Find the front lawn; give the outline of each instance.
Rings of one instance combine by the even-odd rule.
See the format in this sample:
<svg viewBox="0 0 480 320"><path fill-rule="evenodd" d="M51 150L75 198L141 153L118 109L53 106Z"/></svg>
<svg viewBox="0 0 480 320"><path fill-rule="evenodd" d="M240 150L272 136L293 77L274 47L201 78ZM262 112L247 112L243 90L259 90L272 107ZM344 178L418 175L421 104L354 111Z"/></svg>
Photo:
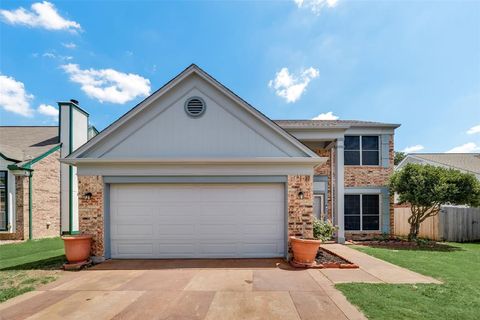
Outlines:
<svg viewBox="0 0 480 320"><path fill-rule="evenodd" d="M28 241L21 243L2 245L0 247L0 302L4 301L26 292L34 290L38 286L53 281L59 276L61 265L65 262L63 243L60 238L47 239Z"/></svg>
<svg viewBox="0 0 480 320"><path fill-rule="evenodd" d="M470 243L466 244L448 243L453 249L448 251L404 250L398 250L360 246L354 246L358 250L425 275L431 276L444 282L442 285L425 284L407 285L373 284L340 284L336 286L351 302L360 307L369 319L478 319L480 310L480 243Z"/></svg>

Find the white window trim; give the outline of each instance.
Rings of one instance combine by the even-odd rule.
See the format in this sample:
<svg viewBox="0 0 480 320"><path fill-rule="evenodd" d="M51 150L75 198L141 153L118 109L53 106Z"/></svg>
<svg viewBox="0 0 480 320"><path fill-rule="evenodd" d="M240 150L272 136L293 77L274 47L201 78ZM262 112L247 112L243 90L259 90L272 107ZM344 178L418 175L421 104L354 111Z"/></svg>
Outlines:
<svg viewBox="0 0 480 320"><path fill-rule="evenodd" d="M356 192L345 192L345 195L356 195L360 196L360 229L358 230L346 230L345 228L345 232L352 233L361 233L370 232L374 233L379 232L381 231L382 223L382 195L380 192L376 192L372 190L374 192L364 192L360 193ZM377 195L380 197L378 198L379 204L379 228L375 230L363 230L363 195ZM345 213L344 214L346 217Z"/></svg>
<svg viewBox="0 0 480 320"><path fill-rule="evenodd" d="M360 164L356 165L346 164L344 159L344 166L353 167L357 166L374 167L380 167L381 165L381 147L382 149L381 140L381 136L379 135L352 135L349 134L345 136L350 136L359 137L359 150ZM371 137L373 136L378 138L378 164L376 165L364 165L363 162L363 152L362 137L366 136L365 137L369 136ZM350 150L344 149L344 153L346 151L358 151L356 150ZM373 150L365 150L368 151L375 151Z"/></svg>

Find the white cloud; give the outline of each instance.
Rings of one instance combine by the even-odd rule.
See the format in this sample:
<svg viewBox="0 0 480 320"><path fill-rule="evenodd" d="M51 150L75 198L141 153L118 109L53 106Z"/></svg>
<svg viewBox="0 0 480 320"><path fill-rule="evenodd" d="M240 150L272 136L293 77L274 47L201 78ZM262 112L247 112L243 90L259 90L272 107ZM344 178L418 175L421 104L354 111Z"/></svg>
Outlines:
<svg viewBox="0 0 480 320"><path fill-rule="evenodd" d="M66 48L70 49L74 49L78 46L75 43L71 42L69 43L62 43L62 47L63 46Z"/></svg>
<svg viewBox="0 0 480 320"><path fill-rule="evenodd" d="M419 145L417 145L409 146L402 150L403 152L408 153L414 153L420 151L424 149L424 147L425 146L417 144Z"/></svg>
<svg viewBox="0 0 480 320"><path fill-rule="evenodd" d="M59 110L53 106L45 104L41 104L37 109L37 112L44 115L52 117L58 120Z"/></svg>
<svg viewBox="0 0 480 320"><path fill-rule="evenodd" d="M280 71L276 73L275 79L269 81L269 87L274 88L277 95L285 99L288 103L297 101L301 96L306 89L311 80L319 76L319 71L312 67L309 68L296 75L290 74L288 68L284 67Z"/></svg>
<svg viewBox="0 0 480 320"><path fill-rule="evenodd" d="M326 7L330 7L331 8L336 6L339 0L294 0L294 1L298 8L306 8L311 10L314 14L318 15L321 11L322 9Z"/></svg>
<svg viewBox="0 0 480 320"><path fill-rule="evenodd" d="M314 120L335 120L339 119L339 117L335 115L334 115L332 111L330 111L326 113L322 113L317 116L311 119Z"/></svg>
<svg viewBox="0 0 480 320"><path fill-rule="evenodd" d="M128 73L124 73L111 69L87 69L83 70L76 64L67 64L60 67L70 75L70 80L80 84L82 89L89 97L94 98L102 102L107 102L123 104L138 97L144 97L150 95L150 81L139 75Z"/></svg>
<svg viewBox="0 0 480 320"><path fill-rule="evenodd" d="M0 15L3 19L6 22L13 25L24 25L32 27L44 28L48 30L67 30L75 32L77 30L81 30L80 24L74 21L68 20L59 15L55 7L52 3L45 1L41 2L31 4L31 11L27 10L22 7L14 10L0 10Z"/></svg>
<svg viewBox="0 0 480 320"><path fill-rule="evenodd" d="M14 79L14 78L3 75L0 75L0 107L4 108L7 111L11 112L27 117L33 116L33 110L30 106L30 101L35 97L32 95L27 93L23 83Z"/></svg>
<svg viewBox="0 0 480 320"><path fill-rule="evenodd" d="M473 142L469 142L459 146L455 147L448 151L446 152L449 153L469 153L480 152L480 146L476 145L477 144Z"/></svg>
<svg viewBox="0 0 480 320"><path fill-rule="evenodd" d="M56 56L54 53L50 52L46 52L42 54L42 57L51 58L55 58Z"/></svg>
<svg viewBox="0 0 480 320"><path fill-rule="evenodd" d="M478 125L477 125L471 128L467 131L467 134L475 134L480 133L480 124Z"/></svg>

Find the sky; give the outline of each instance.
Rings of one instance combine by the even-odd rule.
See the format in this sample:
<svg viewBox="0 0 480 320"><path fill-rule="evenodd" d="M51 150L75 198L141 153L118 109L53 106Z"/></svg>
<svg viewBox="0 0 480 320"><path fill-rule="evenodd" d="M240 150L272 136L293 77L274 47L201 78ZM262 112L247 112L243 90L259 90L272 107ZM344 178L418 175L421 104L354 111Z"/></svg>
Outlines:
<svg viewBox="0 0 480 320"><path fill-rule="evenodd" d="M395 150L411 152L480 152L480 1L359 1L335 0L243 1L12 1L0 0L0 125L57 125L57 102L75 98L90 115L91 123L101 130L117 119L192 63L196 64L272 119L350 119L398 123L402 125L395 133Z"/></svg>

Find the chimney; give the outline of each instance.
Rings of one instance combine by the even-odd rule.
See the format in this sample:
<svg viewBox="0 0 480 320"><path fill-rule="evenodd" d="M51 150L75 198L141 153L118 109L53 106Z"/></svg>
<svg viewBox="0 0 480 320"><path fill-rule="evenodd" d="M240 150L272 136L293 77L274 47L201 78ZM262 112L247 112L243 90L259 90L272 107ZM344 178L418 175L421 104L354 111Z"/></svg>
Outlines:
<svg viewBox="0 0 480 320"><path fill-rule="evenodd" d="M82 145L88 141L88 124L89 114L80 107L78 100L72 99L70 101L64 102L58 102L59 110L59 137L62 144L61 153L62 158L66 157ZM79 231L78 218L78 187L77 168L66 164L62 164L60 169L61 175L61 227L62 233L75 233Z"/></svg>

